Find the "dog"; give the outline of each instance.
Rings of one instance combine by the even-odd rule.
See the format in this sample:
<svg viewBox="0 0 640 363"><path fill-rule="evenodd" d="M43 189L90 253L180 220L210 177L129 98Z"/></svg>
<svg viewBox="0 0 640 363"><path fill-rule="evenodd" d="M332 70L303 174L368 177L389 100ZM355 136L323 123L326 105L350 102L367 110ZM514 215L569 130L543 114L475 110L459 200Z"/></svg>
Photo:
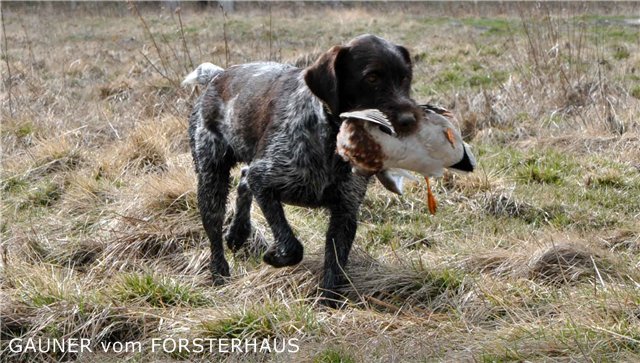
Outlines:
<svg viewBox="0 0 640 363"><path fill-rule="evenodd" d="M229 187L230 171L237 163L245 163L237 190L236 210L225 238L228 248L234 252L242 247L251 233L250 208L254 198L271 228L274 240L263 256L264 262L275 267L294 266L302 260L304 248L293 232L285 216L282 204L328 209L330 215L324 254L324 273L320 284L322 301L329 306L341 301L338 289L347 280L344 271L356 232L358 211L366 192L370 176L351 172L353 167L336 153L336 138L341 126L340 113L376 107L387 115L398 135L408 134L416 130L422 111L411 97L412 61L408 50L377 36L367 34L356 37L346 44L332 47L307 68L271 62L240 64L224 69L208 63L203 64L185 78L184 84L201 84L207 86L194 106L189 121L190 144L198 180L197 199L203 225L211 245L210 269L215 284L223 284L230 274L223 248L223 224Z"/></svg>

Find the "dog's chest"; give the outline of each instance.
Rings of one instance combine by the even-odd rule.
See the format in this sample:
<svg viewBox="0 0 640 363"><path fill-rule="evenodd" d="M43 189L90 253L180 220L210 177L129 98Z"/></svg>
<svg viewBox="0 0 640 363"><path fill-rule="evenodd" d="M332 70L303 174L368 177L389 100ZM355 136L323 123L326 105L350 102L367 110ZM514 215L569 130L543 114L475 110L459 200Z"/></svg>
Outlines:
<svg viewBox="0 0 640 363"><path fill-rule="evenodd" d="M283 123L267 148L265 155L269 165L267 169L269 181L280 194L283 201L290 204L313 206L322 204L325 195L335 185L336 181L344 178L343 174L350 170L335 153L335 145L336 133L325 118L319 113L308 114L304 112L296 114L303 117L288 118L288 122Z"/></svg>

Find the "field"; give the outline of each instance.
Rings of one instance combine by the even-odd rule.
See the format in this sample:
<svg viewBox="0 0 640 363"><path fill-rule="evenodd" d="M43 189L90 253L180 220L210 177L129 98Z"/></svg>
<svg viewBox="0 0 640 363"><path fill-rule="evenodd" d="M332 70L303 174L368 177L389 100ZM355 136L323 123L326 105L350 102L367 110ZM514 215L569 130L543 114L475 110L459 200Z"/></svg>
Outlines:
<svg viewBox="0 0 640 363"><path fill-rule="evenodd" d="M0 307L2 361L211 361L403 362L408 361L640 361L640 66L640 3L509 3L239 4L225 15L217 6L184 5L179 11L150 4L3 4L2 69ZM360 224L347 272L352 283L343 289L350 303L339 311L322 307L317 300L327 218L325 211L287 206L286 215L305 247L305 260L294 268L275 269L264 264L253 249L227 256L232 268L232 281L223 287L211 287L208 243L197 209L194 174L187 139L187 117L199 90L179 87L181 78L206 60L222 66L262 59L306 64L320 53L361 33L374 33L410 48L414 64L413 98L450 108L459 118L459 127L480 163L476 173L446 176L433 184L440 208L434 217L428 213L425 183L412 182L403 196L392 195L373 180L359 217ZM298 339L299 352L202 353L189 349L151 352L152 338ZM8 345L12 338L89 338L93 353L17 352ZM259 209L253 206L253 245L271 242L271 233ZM101 352L99 343L142 342L143 350ZM227 214L233 213L232 192Z"/></svg>

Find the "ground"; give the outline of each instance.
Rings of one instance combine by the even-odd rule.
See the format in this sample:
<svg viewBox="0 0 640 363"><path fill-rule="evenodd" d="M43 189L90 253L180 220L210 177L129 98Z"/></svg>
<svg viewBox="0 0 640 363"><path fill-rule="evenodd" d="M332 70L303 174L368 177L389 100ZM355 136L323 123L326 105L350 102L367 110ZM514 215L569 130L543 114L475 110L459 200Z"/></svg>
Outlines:
<svg viewBox="0 0 640 363"><path fill-rule="evenodd" d="M239 4L224 16L218 7L188 4L178 11L151 4L3 4L2 71L1 271L0 286L2 361L39 360L121 361L180 360L358 362L387 361L640 361L640 32L638 3L536 4L523 3L277 4ZM349 267L348 306L339 310L323 308L317 301L327 215L322 211L287 206L287 216L306 249L305 260L295 268L273 269L251 251L229 255L233 280L223 287L210 286L208 242L199 218L186 131L188 113L199 91L179 86L180 79L206 60L222 66L258 60L307 63L323 51L367 31L409 47L414 64L413 97L449 108L457 115L460 129L477 156L479 168L471 175L447 175L433 185L440 206L435 217L428 213L425 184L412 182L403 196L392 195L375 181L369 186ZM297 339L298 352L202 353L193 350L151 352L152 338ZM89 338L94 351L80 354L13 352L7 342L14 338ZM271 234L259 209L254 207L252 243L271 242ZM100 352L100 343L143 342L141 350Z"/></svg>

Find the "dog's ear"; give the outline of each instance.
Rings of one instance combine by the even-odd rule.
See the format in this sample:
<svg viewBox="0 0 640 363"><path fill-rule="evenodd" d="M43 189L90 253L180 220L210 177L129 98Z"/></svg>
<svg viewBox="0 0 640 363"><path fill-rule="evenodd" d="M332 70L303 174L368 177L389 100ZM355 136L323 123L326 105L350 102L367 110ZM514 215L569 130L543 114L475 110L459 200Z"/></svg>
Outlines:
<svg viewBox="0 0 640 363"><path fill-rule="evenodd" d="M337 115L339 112L339 86L338 71L340 59L347 52L347 47L341 46L335 46L318 58L315 63L310 66L306 69L304 77L307 85L314 95L321 99L329 108L333 114Z"/></svg>
<svg viewBox="0 0 640 363"><path fill-rule="evenodd" d="M400 52L402 56L407 63L410 67L412 66L412 62L409 51L405 47L398 45L396 45L397 48Z"/></svg>

